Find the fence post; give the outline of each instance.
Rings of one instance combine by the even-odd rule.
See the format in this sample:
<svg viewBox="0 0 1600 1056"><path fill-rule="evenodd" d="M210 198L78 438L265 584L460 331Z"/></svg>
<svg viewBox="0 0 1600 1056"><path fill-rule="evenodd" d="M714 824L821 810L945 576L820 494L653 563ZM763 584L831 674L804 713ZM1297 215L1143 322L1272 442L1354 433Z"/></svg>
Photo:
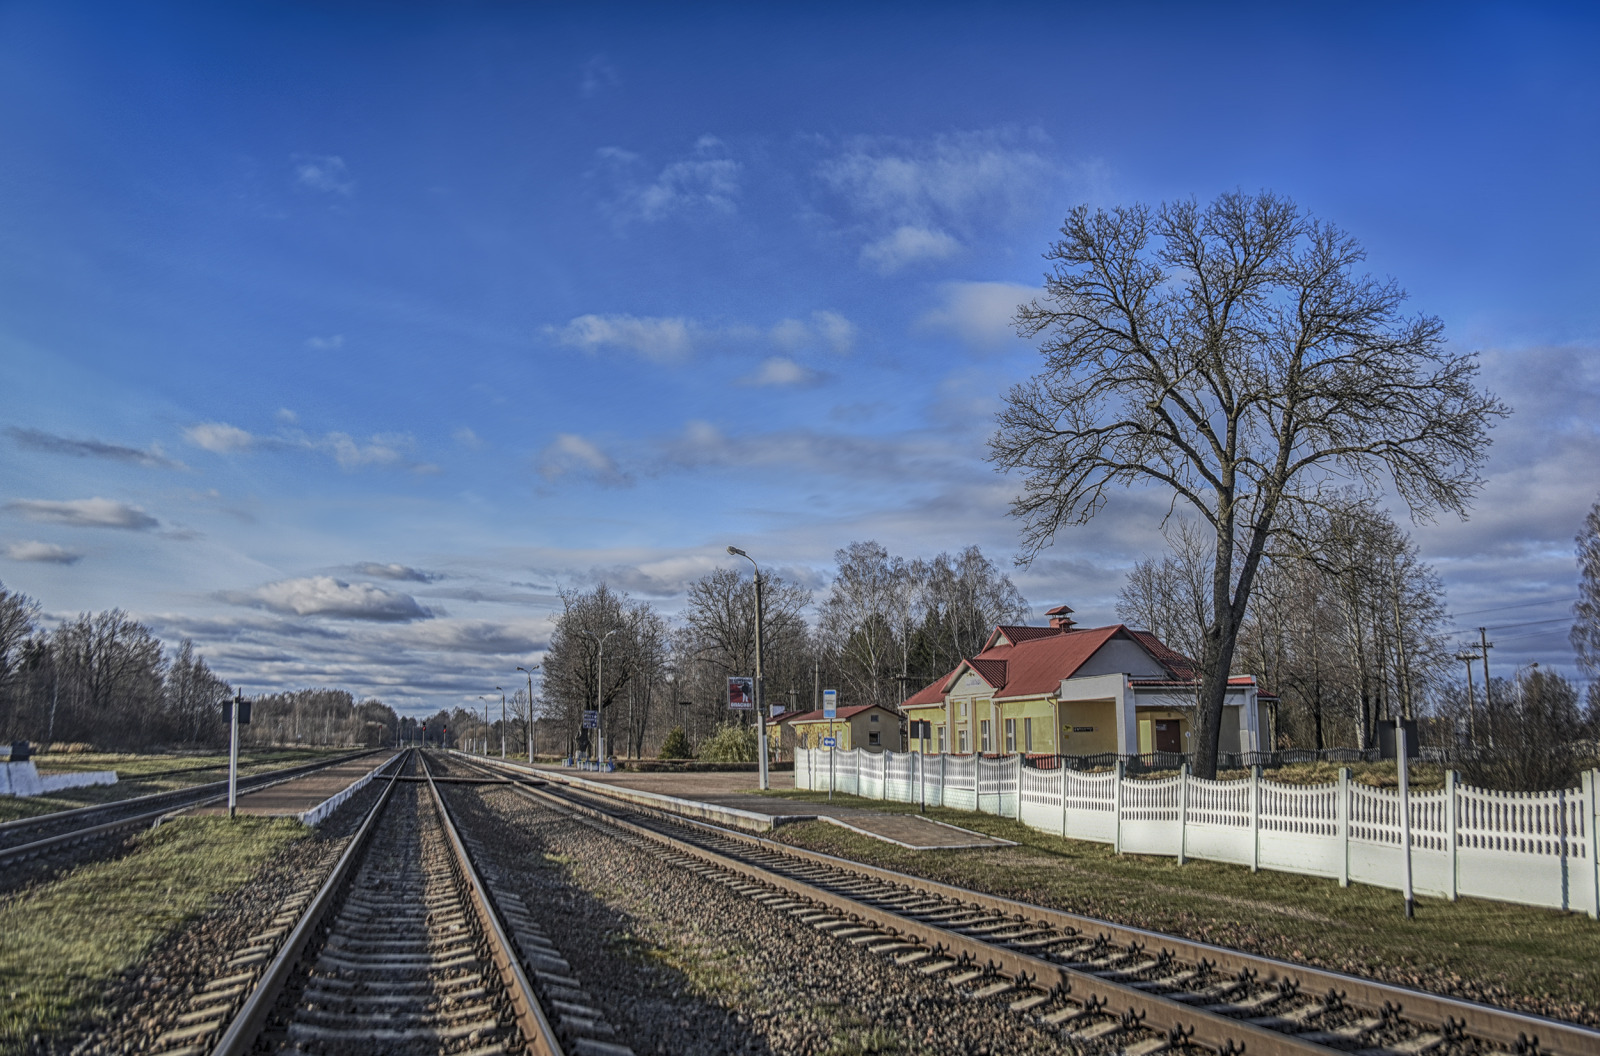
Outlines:
<svg viewBox="0 0 1600 1056"><path fill-rule="evenodd" d="M1351 784L1352 770L1348 767L1341 767L1339 772L1338 811L1339 838L1341 845L1341 867L1339 881L1341 887L1349 887L1349 851L1351 820Z"/></svg>
<svg viewBox="0 0 1600 1056"><path fill-rule="evenodd" d="M1450 860L1450 870L1448 894L1452 902L1457 901L1459 880L1457 836L1457 785L1460 777L1455 770L1451 769L1445 772L1445 793L1446 831Z"/></svg>
<svg viewBox="0 0 1600 1056"><path fill-rule="evenodd" d="M1179 801L1178 806L1179 834L1179 842L1177 858L1178 865L1186 864L1186 836L1190 774L1190 765L1186 758L1181 764L1179 774L1180 780L1178 792Z"/></svg>
<svg viewBox="0 0 1600 1056"><path fill-rule="evenodd" d="M1258 764L1251 767L1250 776L1250 787L1249 810L1251 823L1252 843L1251 872L1259 872L1260 845L1259 841L1260 823L1260 783L1263 769Z"/></svg>
<svg viewBox="0 0 1600 1056"><path fill-rule="evenodd" d="M939 772L939 806L942 807L946 806L944 799L944 793L946 789L946 764L948 755L942 752L939 757L940 761Z"/></svg>
<svg viewBox="0 0 1600 1056"><path fill-rule="evenodd" d="M1012 757L1013 781L1015 787L1016 805L1014 809L1014 819L1020 821L1022 797L1021 779L1023 756L1019 754Z"/></svg>
<svg viewBox="0 0 1600 1056"><path fill-rule="evenodd" d="M1121 854L1121 828L1124 791L1123 787L1126 769L1126 760L1118 759L1115 765L1115 779L1113 789L1115 824L1114 837L1114 852Z"/></svg>
<svg viewBox="0 0 1600 1056"><path fill-rule="evenodd" d="M1589 913L1592 919L1600 919L1600 850L1596 838L1596 825L1600 820L1600 776L1600 770L1592 770L1582 774L1582 785L1584 802L1583 817L1589 862L1588 875L1591 897Z"/></svg>
<svg viewBox="0 0 1600 1056"><path fill-rule="evenodd" d="M1058 756L1058 765L1057 770L1059 777L1059 785L1061 809L1061 833L1063 838L1068 837L1068 798L1066 794L1068 785L1067 770L1064 759Z"/></svg>

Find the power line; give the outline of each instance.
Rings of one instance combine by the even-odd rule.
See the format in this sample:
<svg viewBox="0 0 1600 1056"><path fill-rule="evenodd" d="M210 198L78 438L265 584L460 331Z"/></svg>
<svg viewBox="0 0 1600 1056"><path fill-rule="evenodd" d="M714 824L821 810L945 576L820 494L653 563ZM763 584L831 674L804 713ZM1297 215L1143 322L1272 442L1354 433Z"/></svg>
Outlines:
<svg viewBox="0 0 1600 1056"><path fill-rule="evenodd" d="M1502 605L1484 609L1445 614L1449 618L1454 618L1485 613L1502 611L1509 609L1528 607L1547 604L1572 604L1581 599L1574 597L1570 598L1547 599Z"/></svg>
<svg viewBox="0 0 1600 1056"><path fill-rule="evenodd" d="M1498 632L1504 630L1515 629L1552 623L1572 622L1573 616L1562 616L1553 618L1515 623L1511 624L1495 625L1490 628ZM1444 632L1448 634L1470 633L1478 629L1463 627Z"/></svg>

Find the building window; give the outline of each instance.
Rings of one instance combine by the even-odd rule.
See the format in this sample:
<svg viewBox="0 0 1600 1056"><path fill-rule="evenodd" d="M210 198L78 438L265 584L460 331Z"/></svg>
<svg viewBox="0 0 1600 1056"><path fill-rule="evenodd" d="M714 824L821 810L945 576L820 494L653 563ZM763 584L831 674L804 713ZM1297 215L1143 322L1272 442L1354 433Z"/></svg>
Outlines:
<svg viewBox="0 0 1600 1056"><path fill-rule="evenodd" d="M969 731L965 728L960 728L957 734L958 750L958 754L967 754L969 750Z"/></svg>
<svg viewBox="0 0 1600 1056"><path fill-rule="evenodd" d="M870 721L873 725L879 723L880 716L875 713L870 716Z"/></svg>
<svg viewBox="0 0 1600 1056"><path fill-rule="evenodd" d="M943 754L947 751L946 730L946 726L940 724L937 728L936 739L936 749L939 754Z"/></svg>
<svg viewBox="0 0 1600 1056"><path fill-rule="evenodd" d="M980 752L987 753L991 752L990 731L990 720L980 720L980 735L979 740L980 748Z"/></svg>
<svg viewBox="0 0 1600 1056"><path fill-rule="evenodd" d="M875 746L880 745L880 735L879 731L869 731L869 745Z"/></svg>
<svg viewBox="0 0 1600 1056"><path fill-rule="evenodd" d="M1024 751L1030 753L1033 751L1032 718L1024 718L1023 722L1024 726Z"/></svg>
<svg viewBox="0 0 1600 1056"><path fill-rule="evenodd" d="M968 709L969 701L963 700L958 702L958 717L964 719L968 717Z"/></svg>
<svg viewBox="0 0 1600 1056"><path fill-rule="evenodd" d="M1012 718L1004 719L1005 749L1007 754L1014 754L1016 751L1016 721Z"/></svg>

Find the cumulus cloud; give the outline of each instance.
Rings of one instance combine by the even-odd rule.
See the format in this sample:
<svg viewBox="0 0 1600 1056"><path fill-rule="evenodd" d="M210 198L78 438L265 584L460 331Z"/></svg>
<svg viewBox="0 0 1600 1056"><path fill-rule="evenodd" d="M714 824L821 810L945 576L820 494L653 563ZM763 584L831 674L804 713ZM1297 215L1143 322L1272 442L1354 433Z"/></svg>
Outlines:
<svg viewBox="0 0 1600 1056"><path fill-rule="evenodd" d="M343 334L334 334L325 336L312 336L307 339L306 344L309 349L327 351L341 349L346 341Z"/></svg>
<svg viewBox="0 0 1600 1056"><path fill-rule="evenodd" d="M548 480L554 480L567 475L576 473L589 475L604 483L621 484L629 482L629 478L620 471L614 459L603 451L593 442L577 434L562 433L540 453L537 462L538 472Z"/></svg>
<svg viewBox="0 0 1600 1056"><path fill-rule="evenodd" d="M607 208L619 224L635 221L654 222L679 213L731 213L737 210L742 166L730 157L725 144L713 135L700 136L690 154L668 164L652 177L643 177L644 163L637 154L614 147L598 151L599 169L613 184L614 192Z"/></svg>
<svg viewBox="0 0 1600 1056"><path fill-rule="evenodd" d="M463 447L474 449L482 447L483 442L471 427L461 426L452 435L454 440Z"/></svg>
<svg viewBox="0 0 1600 1056"><path fill-rule="evenodd" d="M402 462L403 456L401 449L411 447L410 438L402 434L379 434L372 437L369 442L363 443L342 432L332 432L310 445L330 452L341 469L352 470L368 466L387 466Z"/></svg>
<svg viewBox="0 0 1600 1056"><path fill-rule="evenodd" d="M5 432L19 447L40 452L83 458L93 458L154 468L182 468L181 464L164 456L158 448L143 450L92 439L74 439L31 428L8 427Z"/></svg>
<svg viewBox="0 0 1600 1056"><path fill-rule="evenodd" d="M82 553L58 545L35 541L19 541L5 546L3 552L5 557L14 561L72 565L82 558Z"/></svg>
<svg viewBox="0 0 1600 1056"><path fill-rule="evenodd" d="M102 527L141 531L157 528L161 523L141 508L117 501L103 498L61 501L21 499L6 503L6 508L32 521L63 524L80 527Z"/></svg>
<svg viewBox="0 0 1600 1056"><path fill-rule="evenodd" d="M863 246L860 255L861 262L883 274L891 274L909 265L947 259L957 254L961 248L960 242L942 230L910 225L903 225L884 237Z"/></svg>
<svg viewBox="0 0 1600 1056"><path fill-rule="evenodd" d="M205 422L184 429L184 438L193 445L214 453L225 454L249 449L255 443L255 438L247 431L226 423L216 422Z"/></svg>
<svg viewBox="0 0 1600 1056"><path fill-rule="evenodd" d="M368 577L407 582L430 583L443 579L443 575L396 563L386 563L366 562L354 566L354 571Z"/></svg>
<svg viewBox="0 0 1600 1056"><path fill-rule="evenodd" d="M669 363L683 360L692 350L698 329L693 322L681 317L637 317L630 315L607 315L587 314L573 319L561 329L547 328L559 344L594 354L603 349L620 349L658 363Z"/></svg>
<svg viewBox="0 0 1600 1056"><path fill-rule="evenodd" d="M859 226L866 240L860 256L863 265L887 274L914 263L947 259L957 253L963 244L995 226L1028 214L1064 177L1060 167L1041 153L1040 137L1007 132L987 131L944 135L921 141L866 136L851 141L817 168L818 176Z"/></svg>
<svg viewBox="0 0 1600 1056"><path fill-rule="evenodd" d="M841 355L851 353L856 339L857 328L850 320L836 312L825 310L812 312L809 320L790 318L781 320L768 331L768 338L774 346L790 353L812 348L820 348Z"/></svg>
<svg viewBox="0 0 1600 1056"><path fill-rule="evenodd" d="M291 157L295 185L318 192L340 195L348 197L354 192L355 184L349 175L348 168L342 157L335 155L319 155L297 154Z"/></svg>
<svg viewBox="0 0 1600 1056"><path fill-rule="evenodd" d="M485 620L435 620L406 629L400 639L413 648L500 656L521 656L546 649L548 643L525 627Z"/></svg>
<svg viewBox="0 0 1600 1056"><path fill-rule="evenodd" d="M755 387L783 387L802 386L815 383L821 377L817 372L801 365L786 357L772 357L765 360L757 371L741 379L739 384Z"/></svg>
<svg viewBox="0 0 1600 1056"><path fill-rule="evenodd" d="M926 331L940 331L952 334L975 351L992 352L1016 345L1018 338L1012 321L1019 305L1039 295L1040 290L1024 285L1000 282L950 282L940 286L941 304L923 315L917 322L917 328Z"/></svg>
<svg viewBox="0 0 1600 1056"><path fill-rule="evenodd" d="M228 592L222 598L233 604L257 607L283 615L302 616L324 616L342 619L400 622L427 619L434 615L409 595L392 591L368 583L353 583L327 576L314 576L277 581L249 592Z"/></svg>

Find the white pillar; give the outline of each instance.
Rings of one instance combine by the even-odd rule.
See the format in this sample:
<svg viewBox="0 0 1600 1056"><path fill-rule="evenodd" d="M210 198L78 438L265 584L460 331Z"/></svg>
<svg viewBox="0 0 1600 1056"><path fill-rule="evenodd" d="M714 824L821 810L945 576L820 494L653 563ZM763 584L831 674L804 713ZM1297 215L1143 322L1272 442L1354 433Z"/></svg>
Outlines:
<svg viewBox="0 0 1600 1056"><path fill-rule="evenodd" d="M1340 767L1337 808L1338 816L1338 834L1341 846L1339 883L1341 887L1349 887L1349 850L1351 819L1351 782L1352 772L1349 767Z"/></svg>
<svg viewBox="0 0 1600 1056"><path fill-rule="evenodd" d="M1179 865L1186 864L1186 834L1188 807L1190 775L1190 765L1188 761L1181 763L1179 775L1178 804L1179 838L1177 860Z"/></svg>
<svg viewBox="0 0 1600 1056"><path fill-rule="evenodd" d="M1396 743L1402 852L1403 856L1403 882L1404 916L1409 919L1414 915L1414 904L1409 786L1406 730L1402 721L1396 720Z"/></svg>
<svg viewBox="0 0 1600 1056"><path fill-rule="evenodd" d="M1260 828L1260 784L1262 771L1260 765L1253 765L1250 772L1249 807L1252 840L1251 859L1251 872L1259 872Z"/></svg>
<svg viewBox="0 0 1600 1056"><path fill-rule="evenodd" d="M1115 820L1114 845L1114 852L1121 854L1121 833L1122 811L1124 796L1125 768L1125 761L1119 758L1115 764L1114 799L1114 816Z"/></svg>
<svg viewBox="0 0 1600 1056"><path fill-rule="evenodd" d="M1445 781L1446 833L1449 858L1449 871L1448 894L1451 901L1457 901L1459 878L1459 861L1457 829L1458 822L1457 791L1459 776L1454 769L1446 770Z"/></svg>
<svg viewBox="0 0 1600 1056"><path fill-rule="evenodd" d="M1582 774L1582 786L1584 801L1584 819L1586 831L1586 840L1589 862L1588 876L1591 898L1589 913L1592 919L1600 919L1600 848L1597 844L1596 824L1600 824L1600 780L1600 770L1592 770Z"/></svg>

